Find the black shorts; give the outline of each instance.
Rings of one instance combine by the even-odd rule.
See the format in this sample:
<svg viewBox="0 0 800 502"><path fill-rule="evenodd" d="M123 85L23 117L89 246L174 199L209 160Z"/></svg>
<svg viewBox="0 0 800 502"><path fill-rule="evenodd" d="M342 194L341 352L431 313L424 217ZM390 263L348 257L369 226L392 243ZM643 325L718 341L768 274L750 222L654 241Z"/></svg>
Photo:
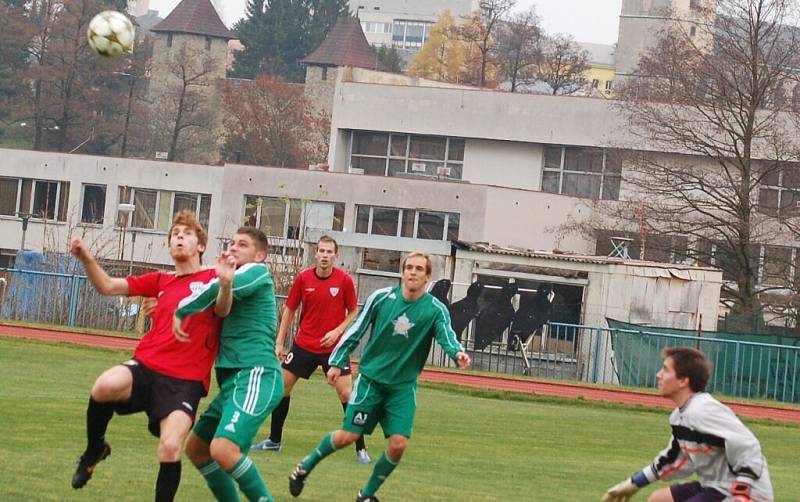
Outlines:
<svg viewBox="0 0 800 502"><path fill-rule="evenodd" d="M331 353L316 354L301 348L297 345L293 345L290 351L286 356L282 364L283 368L297 376L307 380L320 365L325 373L330 367L328 360ZM351 371L349 361L347 367L342 369L341 375L350 375Z"/></svg>
<svg viewBox="0 0 800 502"><path fill-rule="evenodd" d="M722 502L727 496L712 488L708 487L704 487L698 482L689 482L670 486L670 492L675 502Z"/></svg>
<svg viewBox="0 0 800 502"><path fill-rule="evenodd" d="M127 401L116 404L115 411L121 415L131 414L145 411L148 417L148 430L156 437L160 437L160 421L176 410L181 410L188 414L194 421L201 397L207 394L203 382L172 378L153 371L137 360L132 359L122 364L132 372L132 381L131 398Z"/></svg>

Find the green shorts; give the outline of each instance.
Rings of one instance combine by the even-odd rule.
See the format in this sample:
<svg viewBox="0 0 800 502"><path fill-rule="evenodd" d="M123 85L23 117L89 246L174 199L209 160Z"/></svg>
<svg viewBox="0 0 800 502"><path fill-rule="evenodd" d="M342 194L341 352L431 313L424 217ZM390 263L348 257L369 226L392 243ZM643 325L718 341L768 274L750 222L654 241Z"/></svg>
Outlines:
<svg viewBox="0 0 800 502"><path fill-rule="evenodd" d="M378 383L359 374L354 383L344 420L342 428L347 431L362 434L371 434L379 422L386 438L392 435L400 435L410 438L412 433L416 406L416 398L417 382L387 385Z"/></svg>
<svg viewBox="0 0 800 502"><path fill-rule="evenodd" d="M248 451L257 432L262 424L282 399L284 386L280 368L250 367L248 368L218 368L216 372L220 391L204 413L200 416L193 430L196 435L209 444L215 438L223 437L238 445L243 453Z"/></svg>

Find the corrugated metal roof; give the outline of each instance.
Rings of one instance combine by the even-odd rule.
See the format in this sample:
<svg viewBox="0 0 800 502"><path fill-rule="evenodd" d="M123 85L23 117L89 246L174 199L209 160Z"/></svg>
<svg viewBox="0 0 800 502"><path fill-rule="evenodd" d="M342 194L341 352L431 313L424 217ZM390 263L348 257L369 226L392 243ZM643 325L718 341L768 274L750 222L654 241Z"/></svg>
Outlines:
<svg viewBox="0 0 800 502"><path fill-rule="evenodd" d="M454 245L459 248L471 251L513 256L536 258L571 262L596 264L621 265L662 269L669 275L679 278L686 278L691 276L681 271L700 270L716 271L716 268L681 264L676 264L603 256L598 256L536 250L514 247L506 247L486 242L454 241Z"/></svg>

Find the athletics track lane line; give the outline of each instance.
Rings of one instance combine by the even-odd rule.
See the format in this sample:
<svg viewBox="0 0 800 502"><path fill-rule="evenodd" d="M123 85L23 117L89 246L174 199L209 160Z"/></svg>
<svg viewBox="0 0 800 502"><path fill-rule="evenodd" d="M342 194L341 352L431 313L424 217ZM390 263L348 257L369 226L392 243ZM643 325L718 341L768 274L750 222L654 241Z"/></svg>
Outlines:
<svg viewBox="0 0 800 502"><path fill-rule="evenodd" d="M642 392L596 388L566 383L554 383L495 376L490 376L425 369L420 379L427 382L444 383L470 387L536 395L572 398L583 398L588 400L630 404L669 409L675 406L670 400L656 395ZM109 335L99 335L47 329L15 326L0 324L0 336L18 337L53 342L63 342L97 347L132 350L138 342L138 338L132 338ZM755 418L767 418L780 421L800 423L800 409L724 402L739 415Z"/></svg>

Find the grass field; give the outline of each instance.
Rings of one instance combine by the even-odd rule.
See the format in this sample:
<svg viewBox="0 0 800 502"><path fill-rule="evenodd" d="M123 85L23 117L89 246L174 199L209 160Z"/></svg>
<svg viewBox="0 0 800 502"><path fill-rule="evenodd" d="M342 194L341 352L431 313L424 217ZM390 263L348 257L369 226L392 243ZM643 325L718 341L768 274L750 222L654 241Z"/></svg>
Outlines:
<svg viewBox="0 0 800 502"><path fill-rule="evenodd" d="M502 393L467 393L447 387L423 386L419 393L419 404L414 435L404 460L379 493L382 501L497 501L597 501L607 487L645 464L667 443L668 435L667 412L563 400L528 398L504 399ZM103 369L128 357L125 352L0 338L0 426L3 432L0 454L4 460L0 475L0 501L78 500L152 501L157 465L155 458L156 440L146 432L146 416L114 417L108 435L114 453L98 467L94 477L84 490L73 491L68 484L84 442L84 418L86 399L93 380ZM288 493L286 479L293 465L317 442L324 432L339 426L340 409L332 392L317 374L311 381L298 383L285 433L285 447L281 453L257 453L253 456L277 501L352 501L371 469L356 462L352 448L331 456L314 471L301 498L293 499ZM800 427L766 422L750 422L768 457L777 500L795 500L800 492L800 478L796 474L797 453L800 449ZM211 499L200 475L184 460L183 480L177 498L183 502ZM380 453L384 443L380 433L366 440L374 457Z"/></svg>

